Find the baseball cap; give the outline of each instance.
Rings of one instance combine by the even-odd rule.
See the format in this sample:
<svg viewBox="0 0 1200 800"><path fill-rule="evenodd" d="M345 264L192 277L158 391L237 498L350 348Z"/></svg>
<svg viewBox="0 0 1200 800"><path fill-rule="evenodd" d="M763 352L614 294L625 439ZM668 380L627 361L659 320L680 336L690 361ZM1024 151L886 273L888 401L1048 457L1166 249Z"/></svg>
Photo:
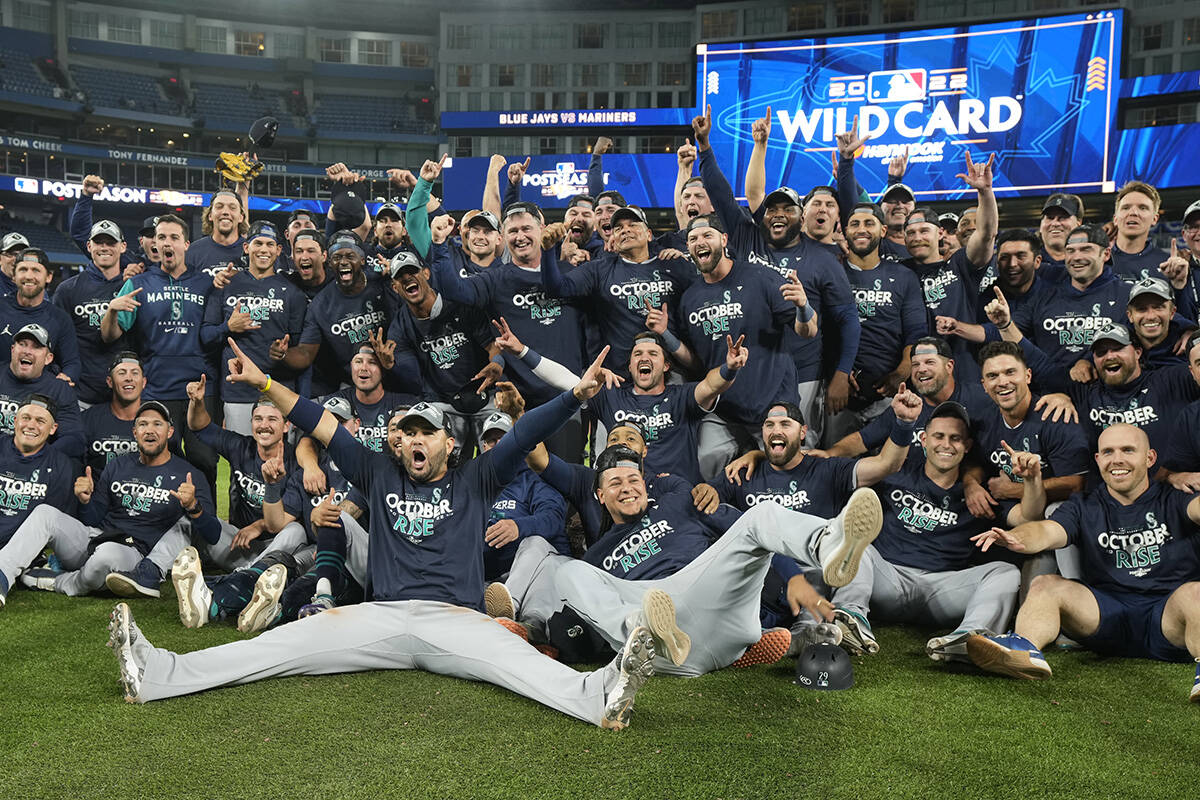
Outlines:
<svg viewBox="0 0 1200 800"><path fill-rule="evenodd" d="M579 194L572 197L568 202L566 207L568 210L577 206L585 206L590 209L594 208L596 204L596 200L588 194Z"/></svg>
<svg viewBox="0 0 1200 800"><path fill-rule="evenodd" d="M442 410L427 402L420 402L410 408L399 421L402 426L411 419L420 419L435 430L440 429L449 434L450 430L449 420Z"/></svg>
<svg viewBox="0 0 1200 800"><path fill-rule="evenodd" d="M334 396L329 398L322 404L325 409L342 421L348 421L354 417L355 413L351 403L347 398Z"/></svg>
<svg viewBox="0 0 1200 800"><path fill-rule="evenodd" d="M139 355L135 351L125 350L117 353L110 363L109 370L110 374L118 365L125 363L132 363L142 367L142 362Z"/></svg>
<svg viewBox="0 0 1200 800"><path fill-rule="evenodd" d="M402 250L395 255L391 260L389 266L389 276L394 279L401 274L408 272L419 272L423 267L418 256L414 253L406 250Z"/></svg>
<svg viewBox="0 0 1200 800"><path fill-rule="evenodd" d="M906 195L909 202L916 202L915 193L906 185L902 183L897 183L888 187L881 193L879 198L880 202L890 197L894 194L898 192Z"/></svg>
<svg viewBox="0 0 1200 800"><path fill-rule="evenodd" d="M331 200L331 208L336 226L340 229L352 230L362 224L366 215L366 207L364 201L353 191L347 189L339 183L335 188Z"/></svg>
<svg viewBox="0 0 1200 800"><path fill-rule="evenodd" d="M392 202L387 202L382 204L376 213L375 218L377 219L385 214L393 215L398 220L403 221L404 217L402 209L396 204Z"/></svg>
<svg viewBox="0 0 1200 800"><path fill-rule="evenodd" d="M937 221L939 226L948 231L952 232L957 229L959 221L959 216L952 212L947 212L939 215Z"/></svg>
<svg viewBox="0 0 1200 800"><path fill-rule="evenodd" d="M630 467L642 472L643 464L641 456L631 449L624 445L613 445L602 451L595 461L594 472L594 486L598 487L603 473L606 470L619 467Z"/></svg>
<svg viewBox="0 0 1200 800"><path fill-rule="evenodd" d="M141 403L135 416L135 420L147 411L153 411L159 414L169 425L174 425L169 411L163 403L155 400L151 400Z"/></svg>
<svg viewBox="0 0 1200 800"><path fill-rule="evenodd" d="M950 400L946 400L935 407L929 418L931 420L936 418L945 417L955 418L961 420L969 431L971 423L967 409L960 403Z"/></svg>
<svg viewBox="0 0 1200 800"><path fill-rule="evenodd" d="M616 422L609 428L609 432L622 427L626 427L631 429L638 433L644 443L650 440L649 433L643 423L635 418L631 417L626 417Z"/></svg>
<svg viewBox="0 0 1200 800"><path fill-rule="evenodd" d="M505 220L517 214L526 213L536 217L540 220L544 219L541 209L537 204L526 201L519 201L509 205L503 212L503 219Z"/></svg>
<svg viewBox="0 0 1200 800"><path fill-rule="evenodd" d="M857 213L868 213L875 217L881 224L886 224L886 220L881 208L877 204L864 202L859 202L854 205L850 212L850 217Z"/></svg>
<svg viewBox="0 0 1200 800"><path fill-rule="evenodd" d="M278 230L273 223L265 220L259 220L250 225L246 238L247 243L257 238L268 238L277 243L281 240Z"/></svg>
<svg viewBox="0 0 1200 800"><path fill-rule="evenodd" d="M1071 243L1074 238L1077 244L1080 241L1075 237L1082 235L1086 237L1084 241L1100 246L1102 248L1107 248L1110 244L1108 236L1103 227L1099 225L1084 224L1075 228L1068 234L1067 243Z"/></svg>
<svg viewBox="0 0 1200 800"><path fill-rule="evenodd" d="M481 431L481 435L493 430L499 430L506 433L512 429L513 425L513 421L509 415L503 412L497 411L488 416L484 422Z"/></svg>
<svg viewBox="0 0 1200 800"><path fill-rule="evenodd" d="M764 423L767 418L778 417L784 417L792 419L802 425L806 424L802 410L795 404L785 401L775 402L770 404L764 418Z"/></svg>
<svg viewBox="0 0 1200 800"><path fill-rule="evenodd" d="M490 228L496 231L500 231L500 224L495 215L491 211L482 210L473 214L464 221L463 228L482 225Z"/></svg>
<svg viewBox="0 0 1200 800"><path fill-rule="evenodd" d="M89 236L89 241L94 240L97 236L104 235L111 238L118 243L123 240L123 235L116 223L110 220L100 220L92 226Z"/></svg>
<svg viewBox="0 0 1200 800"><path fill-rule="evenodd" d="M1044 216L1048 210L1056 208L1063 210L1067 215L1080 218L1082 214L1078 199L1071 195L1064 193L1054 193L1049 196L1044 205L1041 214Z"/></svg>
<svg viewBox="0 0 1200 800"><path fill-rule="evenodd" d="M339 230L334 234L327 247L327 252L331 256L339 250L348 248L356 252L360 257L365 258L364 251L363 253L361 240L352 230Z"/></svg>
<svg viewBox="0 0 1200 800"><path fill-rule="evenodd" d="M836 190L832 186L824 185L817 185L810 189L803 199L803 205L807 206L810 201L818 194L828 194L833 197L836 202L837 198Z"/></svg>
<svg viewBox="0 0 1200 800"><path fill-rule="evenodd" d="M766 196L763 201L762 208L767 208L775 204L782 204L801 206L802 204L801 198L795 190L786 186L782 186L773 191Z"/></svg>
<svg viewBox="0 0 1200 800"><path fill-rule="evenodd" d="M904 226L906 229L909 225L923 223L937 224L938 217L931 207L916 207L913 211L908 214L904 222Z"/></svg>
<svg viewBox="0 0 1200 800"><path fill-rule="evenodd" d="M699 215L689 220L685 230L688 232L698 228L712 228L722 233L726 232L717 214L709 214L707 215Z"/></svg>
<svg viewBox="0 0 1200 800"><path fill-rule="evenodd" d="M268 148L273 145L279 128L279 122L274 116L265 116L255 120L251 125L248 131L248 139L260 148Z"/></svg>
<svg viewBox="0 0 1200 800"><path fill-rule="evenodd" d="M157 215L144 218L142 225L138 232L139 237L152 237L154 234L158 219Z"/></svg>
<svg viewBox="0 0 1200 800"><path fill-rule="evenodd" d="M1094 350L1097 344L1103 340L1107 340L1116 342L1122 346L1130 345L1132 340L1128 328L1121 324L1114 323L1110 323L1097 331L1093 340L1091 347Z"/></svg>
<svg viewBox="0 0 1200 800"><path fill-rule="evenodd" d="M1197 200L1188 206L1184 213L1182 221L1186 223L1192 215L1200 213L1200 200Z"/></svg>
<svg viewBox="0 0 1200 800"><path fill-rule="evenodd" d="M47 395L39 393L32 393L21 402L20 406L31 405L37 406L42 408L49 412L52 417L57 421L58 413L58 405L56 401Z"/></svg>
<svg viewBox="0 0 1200 800"><path fill-rule="evenodd" d="M36 323L31 323L20 328L16 334L12 337L14 342L19 339L24 338L28 338L32 339L44 347L50 348L50 335L46 328Z"/></svg>
<svg viewBox="0 0 1200 800"><path fill-rule="evenodd" d="M326 247L325 239L320 230L315 229L303 229L297 232L293 239L293 247L299 239L307 238L311 239L317 243L321 250L325 251Z"/></svg>
<svg viewBox="0 0 1200 800"><path fill-rule="evenodd" d="M922 347L932 347L935 351L937 355L947 359L953 359L954 355L952 350L948 344L943 338L932 336L926 336L918 339L913 345L912 354L916 354L917 348Z"/></svg>
<svg viewBox="0 0 1200 800"><path fill-rule="evenodd" d="M634 206L628 206L617 209L613 214L611 218L611 223L615 225L620 219L632 219L643 224L648 225L645 215L641 208Z"/></svg>
<svg viewBox="0 0 1200 800"><path fill-rule="evenodd" d="M50 259L43 249L35 247L26 247L17 254L17 262L30 261L35 261L41 264L49 270L50 264Z"/></svg>
<svg viewBox="0 0 1200 800"><path fill-rule="evenodd" d="M10 232L4 236L0 244L0 252L7 252L10 250L19 248L21 249L28 248L30 244L27 238L22 234L15 232Z"/></svg>
<svg viewBox="0 0 1200 800"><path fill-rule="evenodd" d="M628 205L625 199L621 193L615 190L607 190L602 192L597 196L595 205L598 208L605 205L614 204L620 207L624 207Z"/></svg>
<svg viewBox="0 0 1200 800"><path fill-rule="evenodd" d="M290 227L292 223L301 218L306 218L315 225L317 222L317 216L315 212L307 209L295 209L289 216L287 220L287 227Z"/></svg>
<svg viewBox="0 0 1200 800"><path fill-rule="evenodd" d="M1136 297L1147 295L1152 295L1164 300L1174 300L1172 288L1162 279L1151 277L1145 277L1133 284L1129 293L1128 304L1132 305Z"/></svg>

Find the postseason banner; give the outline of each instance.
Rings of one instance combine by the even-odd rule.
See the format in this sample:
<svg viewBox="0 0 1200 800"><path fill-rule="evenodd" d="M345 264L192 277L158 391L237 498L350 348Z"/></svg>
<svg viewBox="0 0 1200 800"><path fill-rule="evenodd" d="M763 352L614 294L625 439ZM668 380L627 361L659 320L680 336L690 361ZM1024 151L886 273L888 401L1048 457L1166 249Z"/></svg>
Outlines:
<svg viewBox="0 0 1200 800"><path fill-rule="evenodd" d="M1116 11L902 32L797 40L697 45L697 87L703 87L702 104L712 105L713 123L711 142L723 170L740 192L752 146L751 123L770 112L772 121L766 160L767 190L784 184L800 190L831 182L837 133L848 130L857 115L860 135L870 136L855 162L859 183L873 194L885 185L889 160L909 149L908 171L904 180L923 199L954 199L970 192L955 175L963 171L967 151L977 160L995 152L995 184L998 194L1043 193L1053 186L1081 193L1110 190L1114 174L1110 145L1115 139L1123 11Z"/></svg>

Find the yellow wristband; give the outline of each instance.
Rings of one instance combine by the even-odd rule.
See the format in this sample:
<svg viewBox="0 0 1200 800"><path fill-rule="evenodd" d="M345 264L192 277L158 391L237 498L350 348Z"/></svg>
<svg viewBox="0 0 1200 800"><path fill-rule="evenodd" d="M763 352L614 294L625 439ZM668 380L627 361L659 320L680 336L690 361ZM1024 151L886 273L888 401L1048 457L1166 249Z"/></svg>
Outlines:
<svg viewBox="0 0 1200 800"><path fill-rule="evenodd" d="M272 383L272 379L268 374L266 384L260 389L260 393L266 394L270 390Z"/></svg>

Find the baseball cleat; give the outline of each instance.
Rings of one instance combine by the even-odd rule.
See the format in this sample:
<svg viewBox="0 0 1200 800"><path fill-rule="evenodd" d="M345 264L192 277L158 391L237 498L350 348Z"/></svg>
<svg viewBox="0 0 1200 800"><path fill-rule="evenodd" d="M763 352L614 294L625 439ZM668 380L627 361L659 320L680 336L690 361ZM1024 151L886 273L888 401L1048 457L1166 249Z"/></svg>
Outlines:
<svg viewBox="0 0 1200 800"><path fill-rule="evenodd" d="M120 597L134 597L141 596L146 597L159 598L161 593L159 588L162 582L162 576L157 566L147 559L143 559L131 570L112 572L107 575L105 581L106 587L114 594Z"/></svg>
<svg viewBox="0 0 1200 800"><path fill-rule="evenodd" d="M966 643L969 636L976 635L991 636L991 631L984 629L965 630L961 629L946 635L929 639L926 645L926 655L935 662L970 662L967 652Z"/></svg>
<svg viewBox="0 0 1200 800"><path fill-rule="evenodd" d="M637 626L631 631L618 657L619 667L619 676L617 682L608 695L604 712L601 722L601 727L614 730L620 730L628 726L636 693L654 673L652 662L655 652L654 639L649 629L643 626Z"/></svg>
<svg viewBox="0 0 1200 800"><path fill-rule="evenodd" d="M865 550L877 537L882 525L882 508L877 495L870 488L861 488L854 491L847 503L838 516L831 520L817 543L817 552L822 568L822 577L827 585L835 588L844 586L852 580L857 572L860 560Z"/></svg>
<svg viewBox="0 0 1200 800"><path fill-rule="evenodd" d="M1198 661L1194 683L1189 695L1189 699L1191 702L1200 703L1200 661Z"/></svg>
<svg viewBox="0 0 1200 800"><path fill-rule="evenodd" d="M205 583L200 564L200 557L196 548L190 546L183 549L174 561L172 569L172 581L177 595L181 623L187 628L199 628L206 624L210 617L210 610L212 603L212 592Z"/></svg>
<svg viewBox="0 0 1200 800"><path fill-rule="evenodd" d="M335 608L336 604L331 596L326 594L317 594L312 598L311 602L302 606L298 612L298 620L310 616Z"/></svg>
<svg viewBox="0 0 1200 800"><path fill-rule="evenodd" d="M842 643L844 635L841 628L833 623L817 623L806 621L794 624L789 632L791 638L786 656L796 657L810 644L828 644L834 646L838 646Z"/></svg>
<svg viewBox="0 0 1200 800"><path fill-rule="evenodd" d="M746 649L742 656L732 663L733 668L744 668L761 664L774 664L787 654L792 638L789 629L778 627L763 631L759 640Z"/></svg>
<svg viewBox="0 0 1200 800"><path fill-rule="evenodd" d="M134 657L132 643L139 633L133 621L131 612L127 603L119 602L110 613L108 646L113 650L118 662L120 675L119 679L124 691L125 702L134 703L139 702L142 669Z"/></svg>
<svg viewBox="0 0 1200 800"><path fill-rule="evenodd" d="M0 611L5 607L7 594L9 587L7 579L1 572L0 575Z"/></svg>
<svg viewBox="0 0 1200 800"><path fill-rule="evenodd" d="M662 653L668 656L675 665L683 664L691 650L691 638L677 626L674 602L667 593L659 589L651 589L646 592L642 601L641 623L648 627Z"/></svg>
<svg viewBox="0 0 1200 800"><path fill-rule="evenodd" d="M836 608L834 612L834 622L842 631L841 647L851 655L877 654L880 648L869 623L864 616L856 612L840 608Z"/></svg>
<svg viewBox="0 0 1200 800"><path fill-rule="evenodd" d="M1041 651L1024 637L1014 634L1005 635L969 635L966 641L966 651L971 661L983 670L1021 679L1047 679L1053 674Z"/></svg>
<svg viewBox="0 0 1200 800"><path fill-rule="evenodd" d="M516 609L515 602L506 586L500 582L495 582L487 584L484 597L486 611L489 616L500 618L516 619Z"/></svg>
<svg viewBox="0 0 1200 800"><path fill-rule="evenodd" d="M283 564L274 564L263 572L256 581L251 599L239 615L237 624L238 630L248 634L264 630L276 621L280 615L280 597L287 583L287 570Z"/></svg>
<svg viewBox="0 0 1200 800"><path fill-rule="evenodd" d="M33 568L24 570L19 579L22 585L30 589L45 591L54 591L56 579L63 572L50 568Z"/></svg>

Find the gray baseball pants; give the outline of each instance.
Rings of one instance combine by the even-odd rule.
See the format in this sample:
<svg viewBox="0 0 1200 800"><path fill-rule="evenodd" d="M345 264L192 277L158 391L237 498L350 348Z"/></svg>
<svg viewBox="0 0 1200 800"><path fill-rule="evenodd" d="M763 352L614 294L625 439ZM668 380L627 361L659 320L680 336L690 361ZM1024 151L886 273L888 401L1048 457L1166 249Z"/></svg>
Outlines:
<svg viewBox="0 0 1200 800"><path fill-rule="evenodd" d="M70 596L84 595L104 586L106 576L111 572L133 569L143 557L136 548L116 542L101 543L89 557L88 550L89 541L102 533L100 529L91 527L45 503L34 509L0 552L0 570L11 587L15 585L17 576L49 546L67 571L55 578L55 591ZM167 550L185 540L178 524L165 534L149 557L157 563L165 560L168 566L176 554L167 555Z"/></svg>
<svg viewBox="0 0 1200 800"><path fill-rule="evenodd" d="M152 646L139 636L134 655L144 666L139 699L146 702L275 677L345 673L382 669L423 669L430 672L491 683L593 724L601 724L607 695L620 677L615 661L595 672L582 673L547 657L485 615L469 609L437 602L411 600L367 603L337 608L269 630L257 637L181 655Z"/></svg>
<svg viewBox="0 0 1200 800"><path fill-rule="evenodd" d="M832 601L842 608L886 620L925 623L960 630L986 629L995 632L1006 631L1016 606L1021 571L1015 566L1005 562L993 562L954 571L935 572L889 563L871 546L864 552L856 576L850 583L834 592Z"/></svg>
<svg viewBox="0 0 1200 800"><path fill-rule="evenodd" d="M555 604L569 606L600 633L618 651L637 620L645 592L656 587L668 593L675 602L678 626L692 637L692 650L683 665L676 665L660 653L653 661L656 672L694 677L730 665L761 637L760 594L775 552L792 558L806 566L820 565L812 545L829 520L785 509L777 503L760 503L749 510L714 543L681 571L662 579L638 581L620 579L585 562L547 553L531 573L530 588L521 604L520 615L523 619L532 604L535 613L557 610ZM552 577L556 593L546 598L544 587Z"/></svg>

